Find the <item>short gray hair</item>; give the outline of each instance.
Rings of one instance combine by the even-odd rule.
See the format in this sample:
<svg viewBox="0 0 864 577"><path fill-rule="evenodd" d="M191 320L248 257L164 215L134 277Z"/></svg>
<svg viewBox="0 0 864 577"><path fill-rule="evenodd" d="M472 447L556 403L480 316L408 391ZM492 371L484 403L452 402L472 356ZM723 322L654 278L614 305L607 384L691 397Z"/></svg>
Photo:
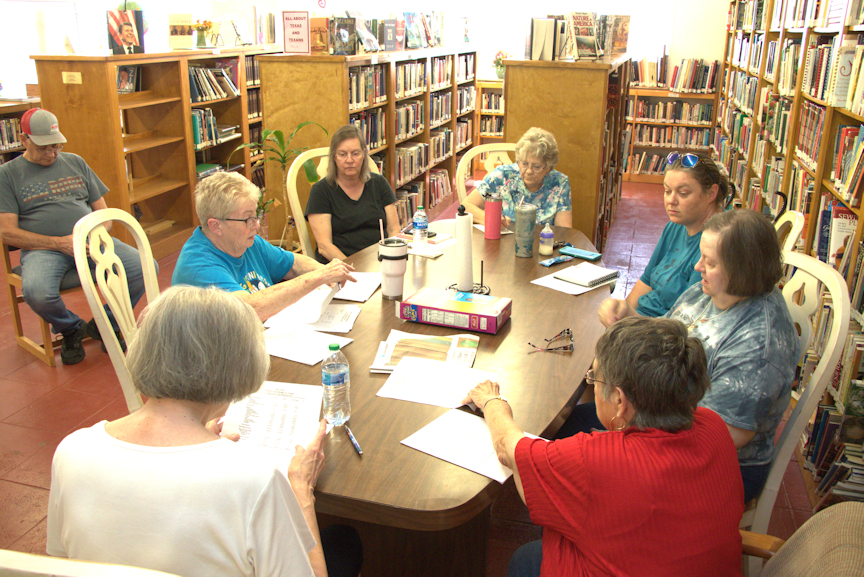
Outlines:
<svg viewBox="0 0 864 577"><path fill-rule="evenodd" d="M690 428L694 410L710 386L706 355L699 339L689 336L686 326L678 320L661 318L627 317L610 326L598 341L595 350L599 370L605 383L598 383L603 399L608 399L615 387L619 387L635 409L635 415L630 425L641 428L655 428L670 432Z"/></svg>
<svg viewBox="0 0 864 577"><path fill-rule="evenodd" d="M235 172L218 172L198 182L195 190L195 209L202 227L206 228L206 223L210 218L221 219L228 217L239 205L241 200L248 199L257 203L261 196L261 192L259 188L246 178Z"/></svg>
<svg viewBox="0 0 864 577"><path fill-rule="evenodd" d="M327 168L326 180L331 184L336 182L338 168L335 161L337 148L345 141L356 138L359 142L363 153L362 163L360 167L359 177L362 182L367 182L370 177L369 160L368 162L369 153L365 138L358 128L350 124L341 127L335 131L331 139L328 157L329 161Z"/></svg>
<svg viewBox="0 0 864 577"><path fill-rule="evenodd" d="M557 165L559 155L557 141L552 133L541 128L536 127L532 127L520 138L515 147L515 153L517 161L523 161L529 156L541 158L548 167L553 168Z"/></svg>
<svg viewBox="0 0 864 577"><path fill-rule="evenodd" d="M217 404L239 400L258 390L269 372L270 358L265 348L262 325L252 307L235 296L215 288L202 288L180 285L168 289L146 308L142 315L139 328L129 345L126 364L135 387L146 397L191 401L200 403Z"/></svg>

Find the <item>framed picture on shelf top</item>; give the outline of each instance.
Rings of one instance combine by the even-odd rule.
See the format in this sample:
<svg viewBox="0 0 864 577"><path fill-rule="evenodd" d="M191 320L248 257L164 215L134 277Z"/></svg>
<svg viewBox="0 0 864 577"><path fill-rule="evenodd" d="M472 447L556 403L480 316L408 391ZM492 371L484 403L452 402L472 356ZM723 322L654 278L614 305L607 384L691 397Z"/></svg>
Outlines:
<svg viewBox="0 0 864 577"><path fill-rule="evenodd" d="M112 10L107 12L107 18L109 45L113 54L117 55L128 54L139 54L144 53L143 33L144 29L143 12L138 10Z"/></svg>
<svg viewBox="0 0 864 577"><path fill-rule="evenodd" d="M138 88L137 87L139 68L138 66L118 66L116 84L118 93L122 94L135 92Z"/></svg>
<svg viewBox="0 0 864 577"><path fill-rule="evenodd" d="M308 11L282 11L284 47L284 52L291 54L310 54L311 47L310 38L310 24Z"/></svg>

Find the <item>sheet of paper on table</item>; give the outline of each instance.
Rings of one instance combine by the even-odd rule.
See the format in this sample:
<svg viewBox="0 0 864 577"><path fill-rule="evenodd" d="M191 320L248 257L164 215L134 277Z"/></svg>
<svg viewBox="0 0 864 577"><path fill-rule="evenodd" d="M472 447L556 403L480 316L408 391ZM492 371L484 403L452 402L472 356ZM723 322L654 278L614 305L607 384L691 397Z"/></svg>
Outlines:
<svg viewBox="0 0 864 577"><path fill-rule="evenodd" d="M449 408L459 407L468 392L478 383L488 379L496 382L497 374L463 366L459 364L404 356L379 391L377 396Z"/></svg>
<svg viewBox="0 0 864 577"><path fill-rule="evenodd" d="M309 293L296 302L266 320L263 325L267 328L286 325L315 323L319 318L339 289L337 285L333 287L322 285Z"/></svg>
<svg viewBox="0 0 864 577"><path fill-rule="evenodd" d="M354 324L362 309L359 305L337 304L330 303L319 318L318 322L306 325L315 330L321 332L340 333L346 333L350 332Z"/></svg>
<svg viewBox="0 0 864 577"><path fill-rule="evenodd" d="M334 298L344 300L359 302L366 302L381 284L381 272L355 272L350 273L358 282L348 281L336 294Z"/></svg>
<svg viewBox="0 0 864 577"><path fill-rule="evenodd" d="M307 446L313 439L318 429L322 400L323 388L319 386L266 381L258 391L247 397L230 405L223 420L223 433L239 432L241 437L239 442L274 451L278 461L286 466L294 453L296 445Z"/></svg>
<svg viewBox="0 0 864 577"><path fill-rule="evenodd" d="M490 478L503 484L513 472L498 461L488 426L484 418L459 410L454 409L445 413L412 435L402 440L402 444Z"/></svg>
<svg viewBox="0 0 864 577"><path fill-rule="evenodd" d="M617 279L612 279L607 282L598 285L594 287L583 287L569 282L554 278L554 274L558 273L558 269L550 274L531 281L531 283L572 295L578 295L583 294L601 287L605 287L614 283Z"/></svg>
<svg viewBox="0 0 864 577"><path fill-rule="evenodd" d="M502 227L500 234L503 235L510 234L514 234L514 232L513 231ZM474 224L473 227L485 233L485 225L481 224Z"/></svg>
<svg viewBox="0 0 864 577"><path fill-rule="evenodd" d="M445 243L433 245L431 244L413 244L409 245L408 255L410 255L433 259L439 257L444 254L444 248L449 245Z"/></svg>
<svg viewBox="0 0 864 577"><path fill-rule="evenodd" d="M403 357L414 357L455 363L472 368L479 343L479 335L463 334L447 336L424 335L395 330L391 330L387 340L381 343L375 358L370 368L371 373L391 373Z"/></svg>
<svg viewBox="0 0 864 577"><path fill-rule="evenodd" d="M269 329L264 333L265 343L268 354L278 357L308 365L314 365L321 362L328 353L328 346L332 343L338 343L342 349L354 339L314 331L305 325L293 325L291 326L280 326Z"/></svg>

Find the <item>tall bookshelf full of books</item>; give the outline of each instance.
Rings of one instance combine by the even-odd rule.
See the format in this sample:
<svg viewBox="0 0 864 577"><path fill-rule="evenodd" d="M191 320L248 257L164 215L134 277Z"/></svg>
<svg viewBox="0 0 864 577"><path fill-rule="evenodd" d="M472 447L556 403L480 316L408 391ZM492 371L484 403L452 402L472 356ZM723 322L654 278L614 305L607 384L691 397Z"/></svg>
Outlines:
<svg viewBox="0 0 864 577"><path fill-rule="evenodd" d="M291 130L302 122L315 121L331 134L341 126L349 123L357 125L364 134L372 157L397 194L399 219L407 226L417 205L423 204L431 221L456 201L452 192L457 156L475 143L477 98L475 52L468 48L456 51L439 48L358 55L260 56L261 90L265 129ZM320 129L299 131L291 146L314 148L329 146L329 138ZM298 187L301 204L305 206L311 186L301 180ZM278 169L265 168L268 178L279 178ZM315 93L315 99L303 96Z"/></svg>
<svg viewBox="0 0 864 577"><path fill-rule="evenodd" d="M849 286L853 316L841 361L796 454L814 510L839 499L864 499L864 462L860 451L864 434L864 340L861 311L864 306L862 259L861 175L864 170L864 65L864 30L861 0L772 0L734 1L730 5L726 59L727 65L715 152L728 168L740 192L738 203L774 216L783 205L783 196L788 196L788 207L804 213L807 226L797 249L830 264L845 277ZM814 321L814 336L800 368L799 381L807 380L820 356L820 343L831 321L833 303L823 296L821 312Z"/></svg>
<svg viewBox="0 0 864 577"><path fill-rule="evenodd" d="M137 218L146 232L156 258L178 251L197 225L192 194L199 178L219 170L233 169L251 177L251 162L247 152L230 155L237 144L250 141L244 60L247 55L268 51L261 46L236 49L179 51L170 53L92 57L66 56L34 56L39 80L42 106L56 114L68 142L64 150L81 155L109 189L106 199L108 206L125 210ZM120 240L131 241L126 231L114 228Z"/></svg>
<svg viewBox="0 0 864 577"><path fill-rule="evenodd" d="M560 61L506 60L504 91L507 108L504 131L505 142L516 142L529 128L536 126L547 129L555 135L559 148L559 163L555 168L569 177L573 209L573 227L581 231L602 251L608 229L613 219L621 191L623 172L622 163L625 157L622 135L624 128L624 107L628 96L630 73L630 60L623 56L618 58L605 58L592 61ZM579 95L579 106L573 107L574 93Z"/></svg>

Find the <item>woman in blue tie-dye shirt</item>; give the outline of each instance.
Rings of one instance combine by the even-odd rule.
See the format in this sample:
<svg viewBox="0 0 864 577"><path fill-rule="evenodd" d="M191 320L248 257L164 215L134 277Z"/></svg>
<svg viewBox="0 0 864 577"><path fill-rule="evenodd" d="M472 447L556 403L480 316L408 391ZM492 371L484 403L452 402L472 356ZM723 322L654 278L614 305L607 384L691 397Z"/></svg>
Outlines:
<svg viewBox="0 0 864 577"><path fill-rule="evenodd" d="M485 177L463 203L467 211L473 215L475 222L483 223L485 216L485 201L488 196L498 192L502 198L502 223L507 227L515 217L515 206L520 200L538 207L536 221L538 225L552 224L558 226L572 227L572 214L569 179L563 173L553 170L558 161L558 145L553 135L548 131L535 127L528 130L517 142L515 152L517 163L499 166Z"/></svg>

